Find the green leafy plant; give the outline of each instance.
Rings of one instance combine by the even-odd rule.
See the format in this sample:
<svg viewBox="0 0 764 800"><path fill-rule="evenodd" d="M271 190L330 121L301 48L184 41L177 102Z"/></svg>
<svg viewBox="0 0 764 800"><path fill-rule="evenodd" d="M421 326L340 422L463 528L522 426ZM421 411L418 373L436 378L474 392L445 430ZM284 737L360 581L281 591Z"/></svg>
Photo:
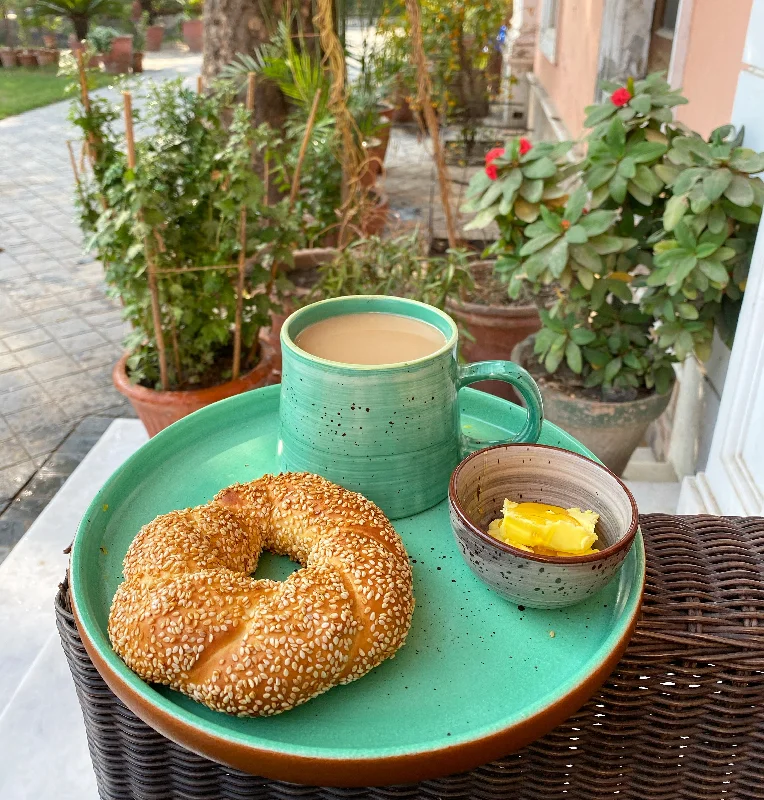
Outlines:
<svg viewBox="0 0 764 800"><path fill-rule="evenodd" d="M658 331L661 344L671 348L680 360L693 351L703 360L710 355L713 333L716 328L727 343L731 344L746 282L764 199L764 182L753 174L764 170L764 156L742 146L744 133L728 125L714 130L707 141L696 135L681 135L673 138L662 172L672 194L665 206L663 217L664 238L654 245L654 270L641 282L648 286L641 302L661 323Z"/></svg>
<svg viewBox="0 0 764 800"><path fill-rule="evenodd" d="M107 53L111 50L113 39L121 34L116 29L104 26L95 26L90 31L88 35L88 41L93 47L96 53L103 55Z"/></svg>
<svg viewBox="0 0 764 800"><path fill-rule="evenodd" d="M462 290L471 288L472 280L467 263L467 254L460 250L449 250L445 257L430 257L423 252L423 241L418 231L384 239L375 236L355 241L346 247L334 261L319 268L319 279L306 302L346 295L370 294L408 297L443 308L448 297L456 297Z"/></svg>
<svg viewBox="0 0 764 800"><path fill-rule="evenodd" d="M476 214L465 226L465 230L484 228L494 221L498 226L501 236L485 254L497 256L496 268L499 275L507 282L509 298L517 299L521 294L526 276L521 268L520 252L527 239L525 231L527 226L536 222L541 214L564 204L567 197L565 182L572 166L566 157L572 146L572 142L531 144L526 138L515 138L506 143L505 147L492 150L486 155L486 169L476 173L470 181L462 211Z"/></svg>
<svg viewBox="0 0 764 800"><path fill-rule="evenodd" d="M70 20L74 28L77 39L81 41L87 38L90 21L96 17L121 16L124 10L124 4L119 0L36 0L35 9L41 16L62 16Z"/></svg>
<svg viewBox="0 0 764 800"><path fill-rule="evenodd" d="M587 107L587 153L581 160L545 177L544 192L573 185L562 211L541 200L535 222L500 215L506 180L505 159L515 160L518 149L491 160L484 174L473 178L471 208L478 213L472 225L483 226L490 217L498 221L503 236L494 248L507 262L510 293L525 287L544 299L541 312L543 328L536 337L535 350L546 369L568 385L600 391L602 397L628 399L646 391L667 392L673 381L673 364L694 352L701 360L708 357L715 328L729 340L743 292L764 197L764 183L753 174L764 169L764 156L742 147L743 135L726 126L713 132L708 141L673 124L673 107L687 101L670 87L660 73L639 81L603 85L610 94L600 103Z"/></svg>
<svg viewBox="0 0 764 800"><path fill-rule="evenodd" d="M131 354L127 364L131 380L153 388L159 384L158 355L146 269L150 258L159 276L160 314L172 372L170 389L197 388L230 378L234 322L237 299L235 265L240 256L240 210L246 208L246 276L242 315L243 370L252 368L257 358L258 330L269 321L275 263L288 263L299 232L286 202L266 204L261 177L251 166L252 152L260 155L277 142L267 125L253 129L249 113L225 91L200 96L177 81L151 87L137 121L147 133L136 141L136 169L129 169L118 122L122 111L102 98L91 98L90 114L75 100L73 119L91 141L94 152L94 173L81 187L78 198L81 225L88 238L88 245L104 263L110 293L120 298L132 330L126 342Z"/></svg>

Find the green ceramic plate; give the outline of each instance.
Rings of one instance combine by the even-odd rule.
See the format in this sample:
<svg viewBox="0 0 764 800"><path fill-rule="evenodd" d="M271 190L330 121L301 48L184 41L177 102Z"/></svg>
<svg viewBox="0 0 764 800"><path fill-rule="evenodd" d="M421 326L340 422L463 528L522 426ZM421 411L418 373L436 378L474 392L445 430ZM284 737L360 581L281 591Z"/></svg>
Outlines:
<svg viewBox="0 0 764 800"><path fill-rule="evenodd" d="M546 732L582 704L600 686L627 643L639 609L644 578L644 549L640 534L617 577L597 595L577 606L553 611L523 609L504 601L476 579L463 561L450 530L447 503L395 523L412 560L416 608L407 644L397 655L360 680L333 690L291 711L272 718L238 718L214 712L176 692L144 683L112 652L107 635L108 611L121 576L122 558L140 527L163 512L207 502L220 488L278 470L278 385L232 397L187 417L153 438L112 475L90 506L78 530L71 556L71 591L84 642L111 688L138 714L172 738L203 754L265 776L309 783L357 785L395 782L451 772L493 759ZM525 410L469 388L461 392L462 418L472 437L498 439L521 427ZM547 422L540 441L590 455L582 444ZM296 566L286 559L265 555L256 576L283 578Z"/></svg>

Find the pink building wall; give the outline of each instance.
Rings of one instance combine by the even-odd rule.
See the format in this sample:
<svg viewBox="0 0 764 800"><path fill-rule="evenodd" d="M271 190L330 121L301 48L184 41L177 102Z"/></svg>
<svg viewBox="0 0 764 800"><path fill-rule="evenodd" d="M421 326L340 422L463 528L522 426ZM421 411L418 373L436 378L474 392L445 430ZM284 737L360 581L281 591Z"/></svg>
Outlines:
<svg viewBox="0 0 764 800"><path fill-rule="evenodd" d="M683 75L678 81L690 103L678 109L677 119L705 137L716 127L730 122L752 4L752 0L693 0L687 55Z"/></svg>
<svg viewBox="0 0 764 800"><path fill-rule="evenodd" d="M560 3L556 49L556 64L552 64L537 47L534 65L534 72L549 95L571 136L578 138L583 131L584 107L594 101L597 76L600 34L603 16L604 0L566 0ZM712 4L721 0L707 0ZM750 8L750 0L743 0Z"/></svg>

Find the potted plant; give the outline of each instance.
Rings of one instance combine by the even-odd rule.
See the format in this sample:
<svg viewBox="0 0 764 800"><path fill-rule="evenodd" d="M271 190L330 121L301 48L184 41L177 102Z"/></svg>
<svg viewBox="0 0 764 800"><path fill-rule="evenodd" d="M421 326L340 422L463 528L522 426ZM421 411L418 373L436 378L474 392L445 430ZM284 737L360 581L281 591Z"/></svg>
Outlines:
<svg viewBox="0 0 764 800"><path fill-rule="evenodd" d="M18 62L21 67L32 68L38 66L37 55L37 49L31 47L31 31L32 19L25 13L20 13L17 18L18 24L18 28L19 42L21 46L17 53Z"/></svg>
<svg viewBox="0 0 764 800"><path fill-rule="evenodd" d="M132 71L136 73L143 73L143 57L146 44L146 31L148 24L148 16L147 12L142 12L137 20L132 21L133 40L132 67Z"/></svg>
<svg viewBox="0 0 764 800"><path fill-rule="evenodd" d="M605 84L611 94L604 102L587 108L588 153L566 178L578 184L561 209L539 208L539 217L522 230L523 242L509 270L510 283L520 281L538 292L546 288L554 292L541 310L542 330L515 349L515 357L534 373L542 386L546 415L584 442L615 472L622 471L649 423L665 409L674 380L674 364L694 352L701 360L709 356L712 333L740 299L764 196L764 184L750 175L764 168L764 157L740 146L743 138L727 126L714 132L708 142L674 127L672 107L686 100L657 74L622 86Z"/></svg>
<svg viewBox="0 0 764 800"><path fill-rule="evenodd" d="M470 293L449 302L449 311L470 334L462 346L464 356L471 361L511 358L513 347L540 328L539 312L532 293L518 276L519 252L525 241L525 228L539 218L542 206L548 210L559 207L567 198L563 185L571 167L567 157L572 146L571 142L533 144L522 136L509 141L504 148L497 148L487 153L485 169L475 174L470 183L462 210L476 214L465 226L465 231L497 224L500 237L484 252L484 259L471 265L475 284ZM486 388L500 396L513 400L517 397L505 383L493 382Z"/></svg>
<svg viewBox="0 0 764 800"><path fill-rule="evenodd" d="M186 0L184 7L184 13L187 18L183 21L182 28L184 41L191 52L202 52L203 46L203 22L202 18L203 8L203 0Z"/></svg>
<svg viewBox="0 0 764 800"><path fill-rule="evenodd" d="M0 63L2 63L3 68L14 68L19 65L17 49L9 46L0 47Z"/></svg>
<svg viewBox="0 0 764 800"><path fill-rule="evenodd" d="M269 205L265 200L262 180L251 166L253 152L262 157L272 137L268 127L252 128L250 112L240 105L233 106L231 93L196 94L177 81L151 87L139 121L148 134L135 143L135 169L129 168L118 127L122 111L100 98L92 98L88 114L78 98L74 119L91 141L94 152L93 178L78 187L81 222L90 246L104 263L110 293L120 298L132 330L127 339L128 352L117 364L113 374L116 388L128 397L151 434L191 411L222 398L266 384L270 376L272 353L258 345L258 331L269 322L274 263L288 261L298 230L285 202ZM243 213L246 228L244 240L239 234ZM240 269L243 264L243 291L239 290ZM152 272L157 282L153 291L150 278Z"/></svg>
<svg viewBox="0 0 764 800"><path fill-rule="evenodd" d="M109 62L109 56L114 38L118 32L113 28L106 26L95 26L90 30L87 41L94 53L91 57L91 66L97 66L102 64L107 69Z"/></svg>

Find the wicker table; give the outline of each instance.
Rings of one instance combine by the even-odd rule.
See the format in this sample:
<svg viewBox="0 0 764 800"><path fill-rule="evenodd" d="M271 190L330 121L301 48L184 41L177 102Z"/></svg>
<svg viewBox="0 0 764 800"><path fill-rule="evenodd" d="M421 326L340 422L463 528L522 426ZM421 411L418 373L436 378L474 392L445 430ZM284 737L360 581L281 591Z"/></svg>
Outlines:
<svg viewBox="0 0 764 800"><path fill-rule="evenodd" d="M523 750L471 772L405 786L359 789L318 788L266 780L235 771L185 750L157 733L128 710L106 686L84 650L71 614L65 583L56 597L57 624L83 712L90 751L102 800L285 800L289 798L349 798L425 800L534 800L538 798L597 800L611 795L632 800L699 800L705 799L764 800L764 518L682 517L651 514L641 519L647 553L647 581L642 618L627 652L601 691L570 720Z"/></svg>

